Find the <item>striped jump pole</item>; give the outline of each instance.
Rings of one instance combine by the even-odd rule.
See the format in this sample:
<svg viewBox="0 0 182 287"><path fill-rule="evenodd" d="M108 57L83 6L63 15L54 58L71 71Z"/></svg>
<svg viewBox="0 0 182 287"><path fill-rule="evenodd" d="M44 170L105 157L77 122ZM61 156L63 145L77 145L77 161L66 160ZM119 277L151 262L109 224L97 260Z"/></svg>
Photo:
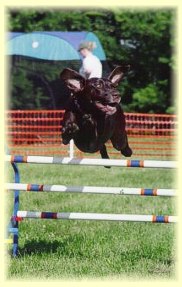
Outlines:
<svg viewBox="0 0 182 287"><path fill-rule="evenodd" d="M67 220L65 219L72 220L92 220L111 221L132 222L142 222L161 223L176 223L177 221L177 216L146 215L121 214L111 214L89 213L84 213L64 212L60 213L54 212L50 212L28 211L18 211L17 214L17 220L21 220L25 218L40 219L58 219Z"/></svg>
<svg viewBox="0 0 182 287"><path fill-rule="evenodd" d="M12 183L6 183L4 187L8 190L19 190L23 191L40 192L57 192L80 193L101 194L105 194L126 195L131 195L152 196L170 196L168 197L176 196L176 191L172 189L160 189L138 188L116 187L109 187L87 186L76 186L54 185L32 184Z"/></svg>
<svg viewBox="0 0 182 287"><path fill-rule="evenodd" d="M94 159L86 158L80 159L67 157L37 156L28 156L14 155L16 156L10 155L5 155L5 160L12 163L25 163L52 164L73 165L94 166L109 166L122 167L155 168L166 168L173 169L177 167L177 162L175 161L168 161L146 160L129 160L107 159Z"/></svg>

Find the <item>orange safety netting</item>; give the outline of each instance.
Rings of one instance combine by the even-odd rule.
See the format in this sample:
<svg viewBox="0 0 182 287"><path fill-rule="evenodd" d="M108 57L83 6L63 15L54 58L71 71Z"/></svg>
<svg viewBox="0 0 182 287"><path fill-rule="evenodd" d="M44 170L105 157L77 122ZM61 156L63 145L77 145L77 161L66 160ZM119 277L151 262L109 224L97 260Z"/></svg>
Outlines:
<svg viewBox="0 0 182 287"><path fill-rule="evenodd" d="M54 110L26 111L20 110L22 111L6 111L6 141L8 150L13 154L32 155L50 155L69 156L69 146L62 145L61 133L64 110ZM133 113L125 113L126 119L126 127L130 145L133 150L133 157L145 157L160 158L164 159L169 158L174 158L176 154L177 124L177 116L175 115L147 114ZM111 144L109 141L107 144L108 151L111 156L115 158L121 158L121 154L117 151L113 149ZM74 147L74 156L83 157L95 157L99 154L85 154L81 152Z"/></svg>

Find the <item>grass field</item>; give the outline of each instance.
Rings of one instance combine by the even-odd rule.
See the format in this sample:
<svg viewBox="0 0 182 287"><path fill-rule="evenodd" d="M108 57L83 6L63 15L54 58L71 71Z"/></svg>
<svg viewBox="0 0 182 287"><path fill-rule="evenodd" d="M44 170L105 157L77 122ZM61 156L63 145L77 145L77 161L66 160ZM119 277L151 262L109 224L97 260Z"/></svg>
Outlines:
<svg viewBox="0 0 182 287"><path fill-rule="evenodd" d="M176 228L174 224L131 223L110 222L55 220L33 220L27 219L20 223L19 250L19 257L15 259L8 255L7 266L7 279L67 279L102 278L125 279L129 278L144 279L175 279L176 243ZM21 182L26 183L105 186L155 188L175 188L175 170L122 168L115 168L107 169L103 167L92 167L49 165L38 165L20 164ZM36 211L73 212L121 213L136 214L176 215L175 204L175 199L162 197L142 197L132 196L77 194L45 193L20 193L20 209ZM8 192L8 209L12 208L13 202L13 195ZM13 173L8 164L9 181L13 183Z"/></svg>

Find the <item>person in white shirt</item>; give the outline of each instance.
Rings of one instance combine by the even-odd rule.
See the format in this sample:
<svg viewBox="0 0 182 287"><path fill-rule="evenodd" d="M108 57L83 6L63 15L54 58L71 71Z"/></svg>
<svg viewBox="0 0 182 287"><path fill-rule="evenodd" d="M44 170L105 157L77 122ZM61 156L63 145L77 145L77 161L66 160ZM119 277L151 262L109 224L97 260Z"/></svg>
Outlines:
<svg viewBox="0 0 182 287"><path fill-rule="evenodd" d="M82 65L79 71L79 73L87 79L94 78L101 78L102 76L102 65L99 59L94 54L93 56L92 50L97 47L96 46L95 42L85 42L81 43L78 49L83 58Z"/></svg>

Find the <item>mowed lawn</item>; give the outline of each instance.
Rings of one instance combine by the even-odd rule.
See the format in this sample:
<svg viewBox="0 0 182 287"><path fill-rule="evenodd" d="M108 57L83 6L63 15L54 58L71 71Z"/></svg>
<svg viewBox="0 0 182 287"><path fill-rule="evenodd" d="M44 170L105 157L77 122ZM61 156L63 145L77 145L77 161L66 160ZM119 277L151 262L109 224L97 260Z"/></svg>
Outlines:
<svg viewBox="0 0 182 287"><path fill-rule="evenodd" d="M16 259L7 254L7 279L67 279L102 278L125 279L130 278L143 279L174 279L176 267L176 228L175 224L140 223L126 222L112 222L90 221L26 219L19 224L19 255ZM22 183L80 185L153 188L175 188L175 170L155 169L121 168L113 167L109 169L102 167L91 167L51 165L19 164ZM175 198L165 197L151 197L107 195L48 193L21 192L20 199L20 210L66 212L85 212L139 214L176 215ZM7 194L9 210L12 208L13 202L12 192ZM9 182L13 182L13 173L8 164Z"/></svg>

